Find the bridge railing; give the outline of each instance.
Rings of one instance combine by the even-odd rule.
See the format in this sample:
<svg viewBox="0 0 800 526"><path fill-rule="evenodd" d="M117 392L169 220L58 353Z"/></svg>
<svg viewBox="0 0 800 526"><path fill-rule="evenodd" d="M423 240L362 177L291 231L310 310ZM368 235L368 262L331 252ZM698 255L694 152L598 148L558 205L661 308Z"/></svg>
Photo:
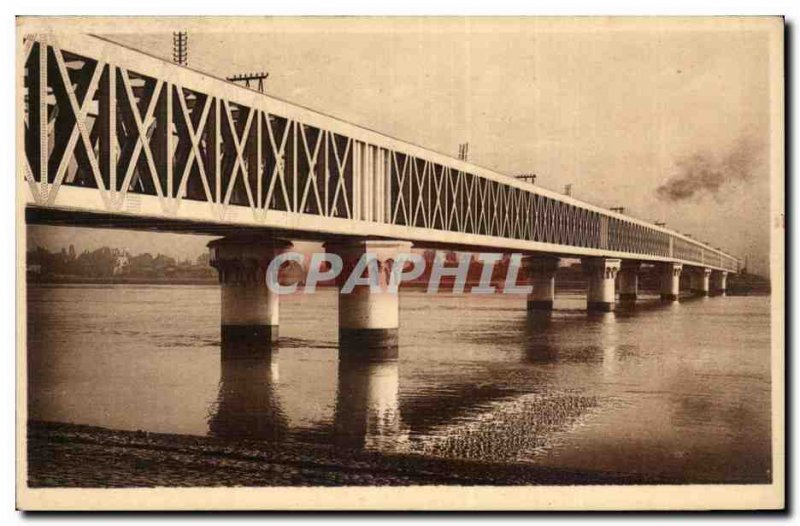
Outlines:
<svg viewBox="0 0 800 526"><path fill-rule="evenodd" d="M89 188L99 192L105 211L136 212L140 195L157 199L164 213L174 215L189 202L205 203L217 221L231 221L249 212L254 223L265 223L273 212L461 234L480 241L489 237L592 250L656 260L675 260L736 271L739 263L734 257L672 231L591 205L324 115L91 36L70 34L28 36L23 44L24 139L25 153L22 171L36 207L59 207L57 196L62 187Z"/></svg>

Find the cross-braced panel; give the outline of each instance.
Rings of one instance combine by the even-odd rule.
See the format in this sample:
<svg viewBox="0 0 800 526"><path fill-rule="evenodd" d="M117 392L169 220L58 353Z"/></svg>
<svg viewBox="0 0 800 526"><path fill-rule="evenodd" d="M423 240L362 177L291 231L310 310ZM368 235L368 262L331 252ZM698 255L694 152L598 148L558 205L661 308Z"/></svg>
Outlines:
<svg viewBox="0 0 800 526"><path fill-rule="evenodd" d="M433 155L397 141L350 136L327 117L305 122L302 112L282 115L253 91L233 100L220 91L205 90L206 82L182 85L183 68L165 63L155 69L108 58L112 43L103 43L105 52L61 47L52 36L39 35L24 40L24 153L22 176L37 207L57 206L61 187L92 189L101 197L103 211L136 213L140 195L157 200L161 215L177 215L189 202L206 207L214 221L247 221L266 225L272 212L343 219L554 245L660 258L668 258L737 270L737 259L699 243L646 224L519 183L502 182L502 177L460 162Z"/></svg>

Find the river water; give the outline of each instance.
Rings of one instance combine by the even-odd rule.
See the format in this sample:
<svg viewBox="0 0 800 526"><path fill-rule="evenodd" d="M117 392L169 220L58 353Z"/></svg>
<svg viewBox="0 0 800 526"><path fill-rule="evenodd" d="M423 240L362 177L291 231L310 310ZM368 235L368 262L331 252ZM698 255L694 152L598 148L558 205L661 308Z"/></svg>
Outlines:
<svg viewBox="0 0 800 526"><path fill-rule="evenodd" d="M281 298L281 345L272 355L255 359L221 359L219 331L219 289L215 286L30 286L28 290L29 412L30 419L155 432L292 442L380 452L535 465L551 468L659 476L684 482L766 482L770 480L770 322L769 297L736 297L693 299L669 306L645 297L635 309L600 315L586 314L584 294L559 294L551 317L529 316L522 296L427 295L417 291L402 291L399 360L381 363L353 364L338 361L336 291L326 290Z"/></svg>

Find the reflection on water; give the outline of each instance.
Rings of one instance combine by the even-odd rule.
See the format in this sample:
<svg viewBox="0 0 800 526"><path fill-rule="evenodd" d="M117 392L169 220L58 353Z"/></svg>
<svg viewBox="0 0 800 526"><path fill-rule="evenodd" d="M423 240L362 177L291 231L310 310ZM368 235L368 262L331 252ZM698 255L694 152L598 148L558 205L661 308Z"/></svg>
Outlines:
<svg viewBox="0 0 800 526"><path fill-rule="evenodd" d="M279 345L260 347L244 341L223 342L219 384L217 397L209 407L208 434L215 437L280 442L290 438L289 420L282 407L280 394L279 359ZM399 369L397 359L361 356L360 349L339 349L339 355L334 413L332 426L320 425L311 435L295 432L295 439L301 436L309 441L321 435L337 447L382 451L393 449L402 441L399 399Z"/></svg>
<svg viewBox="0 0 800 526"><path fill-rule="evenodd" d="M402 293L399 358L366 360L359 350L337 347L336 297L333 291L282 298L282 340L277 347L255 349L244 344L220 344L217 287L32 287L29 292L29 414L32 419L268 442L324 443L338 448L541 465L556 468L664 475L694 481L755 481L769 478L770 445L769 298L739 297L688 300L678 304L647 300L621 307L614 313L586 313L582 295L558 296L554 313L526 313L523 300L513 296L475 297Z"/></svg>
<svg viewBox="0 0 800 526"><path fill-rule="evenodd" d="M242 349L228 349L222 354L218 396L210 408L208 427L210 435L224 438L253 439L275 442L284 440L288 433L288 421L282 410L279 396L276 387L279 379L278 372L279 365L270 352L247 356L242 354Z"/></svg>
<svg viewBox="0 0 800 526"><path fill-rule="evenodd" d="M526 361L535 364L543 364L565 362L588 363L601 363L605 368L614 367L618 349L618 313L591 311L582 316L578 316L564 320L554 320L553 313L529 312L523 322L524 345ZM569 346L574 336L574 331L580 331L589 336L582 345L574 349Z"/></svg>
<svg viewBox="0 0 800 526"><path fill-rule="evenodd" d="M340 357L338 369L338 379L333 427L335 444L343 447L373 450L386 450L398 443L402 432L399 399L399 367L396 359L368 360L354 359L351 352L340 350ZM348 355L349 359L341 359L343 355Z"/></svg>
<svg viewBox="0 0 800 526"><path fill-rule="evenodd" d="M525 352L526 360L531 363L555 363L558 361L557 332L553 328L552 312L548 311L529 311L525 319L524 330Z"/></svg>

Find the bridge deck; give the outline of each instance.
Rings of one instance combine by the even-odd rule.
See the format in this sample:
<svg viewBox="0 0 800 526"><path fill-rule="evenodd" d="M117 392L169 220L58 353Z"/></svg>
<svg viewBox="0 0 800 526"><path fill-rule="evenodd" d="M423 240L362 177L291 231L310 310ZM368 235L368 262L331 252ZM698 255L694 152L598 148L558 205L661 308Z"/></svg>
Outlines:
<svg viewBox="0 0 800 526"><path fill-rule="evenodd" d="M271 230L296 237L324 239L333 236L369 236L409 240L421 245L490 248L580 256L603 256L652 261L674 261L736 272L737 258L671 230L610 211L384 135L92 36L71 33L27 36L22 49L24 68L18 79L20 115L17 131L26 145L18 158L29 222L58 222L227 233L243 229Z"/></svg>

